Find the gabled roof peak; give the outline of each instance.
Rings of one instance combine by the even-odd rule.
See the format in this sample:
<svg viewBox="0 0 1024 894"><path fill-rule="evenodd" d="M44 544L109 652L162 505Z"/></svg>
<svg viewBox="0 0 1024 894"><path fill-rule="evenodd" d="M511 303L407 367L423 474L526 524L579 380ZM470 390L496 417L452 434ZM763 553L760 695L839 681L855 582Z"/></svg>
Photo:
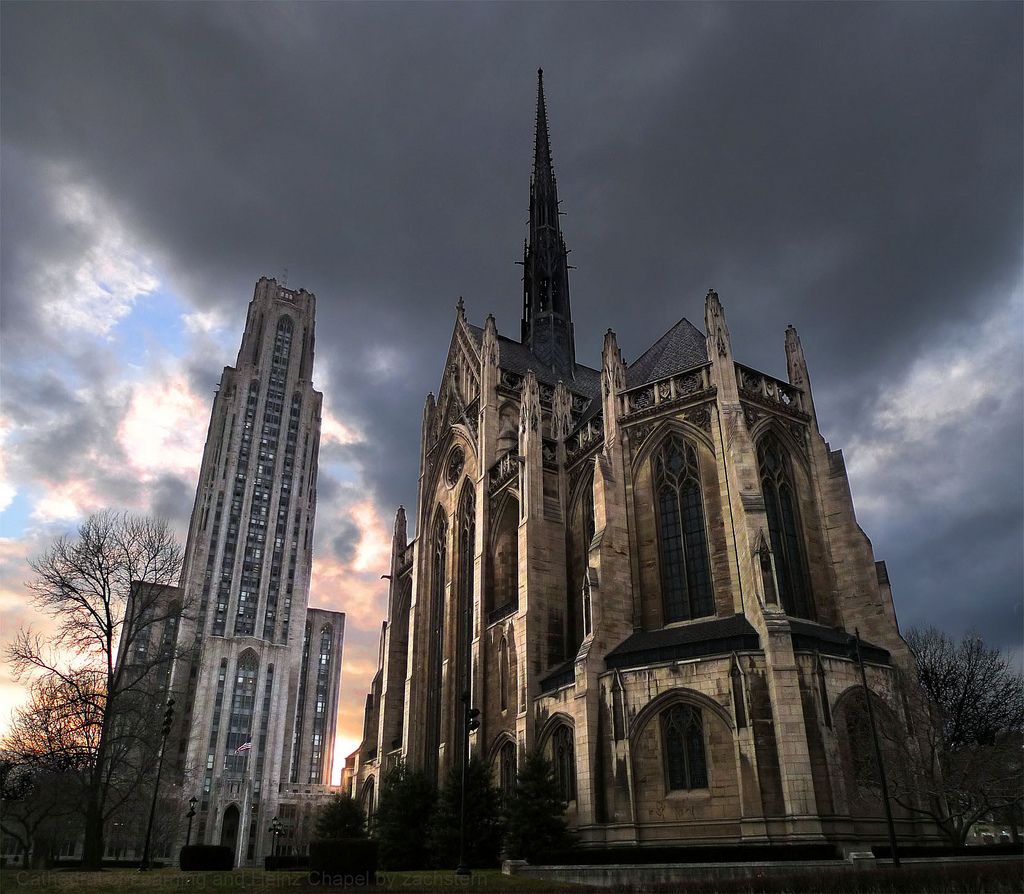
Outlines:
<svg viewBox="0 0 1024 894"><path fill-rule="evenodd" d="M705 364L708 360L706 349L706 336L684 316L664 334L635 361L627 367L627 387L635 387L662 379L679 372Z"/></svg>

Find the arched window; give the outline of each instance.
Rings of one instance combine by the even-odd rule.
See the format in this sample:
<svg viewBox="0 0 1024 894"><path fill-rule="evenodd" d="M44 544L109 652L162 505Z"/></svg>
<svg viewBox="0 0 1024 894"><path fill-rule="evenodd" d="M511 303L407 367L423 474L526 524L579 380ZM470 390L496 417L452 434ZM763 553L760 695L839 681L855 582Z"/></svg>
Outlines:
<svg viewBox="0 0 1024 894"><path fill-rule="evenodd" d="M361 799L362 803L363 811L366 817L367 827L368 831L372 829L372 824L375 812L375 784L374 779L371 775L366 781Z"/></svg>
<svg viewBox="0 0 1024 894"><path fill-rule="evenodd" d="M519 509L517 500L509 496L503 504L494 530L490 560L488 564L489 601L491 609L496 612L503 612L514 609L518 604L518 522Z"/></svg>
<svg viewBox="0 0 1024 894"><path fill-rule="evenodd" d="M467 482L463 489L459 504L457 520L458 529L458 603L457 634L458 692L468 698L471 690L471 672L474 606L474 563L476 510L474 490ZM466 717L464 711L458 711L457 741L464 742ZM464 748L460 752L460 761L465 759Z"/></svg>
<svg viewBox="0 0 1024 894"><path fill-rule="evenodd" d="M424 769L430 779L437 781L438 767L438 752L441 744L442 666L444 651L444 621L447 562L447 524L440 508L435 518L430 543L430 650L427 683L427 737Z"/></svg>
<svg viewBox="0 0 1024 894"><path fill-rule="evenodd" d="M552 737L552 755L556 790L561 800L567 803L576 799L576 777L574 753L574 740L573 729L567 724L562 724L555 731Z"/></svg>
<svg viewBox="0 0 1024 894"><path fill-rule="evenodd" d="M243 774L247 764L248 754L252 747L252 729L256 700L258 668L258 658L254 652L247 650L239 659L233 690L228 731L225 747L225 770L232 774Z"/></svg>
<svg viewBox="0 0 1024 894"><path fill-rule="evenodd" d="M697 454L693 446L673 433L664 441L654 458L654 485L656 497L665 623L707 616L715 613Z"/></svg>
<svg viewBox="0 0 1024 894"><path fill-rule="evenodd" d="M758 447L758 461L772 552L774 556L780 601L784 611L789 615L811 618L808 578L795 493L789 458L776 439L769 434L762 439Z"/></svg>
<svg viewBox="0 0 1024 894"><path fill-rule="evenodd" d="M507 639L503 636L499 642L498 651L498 681L500 710L504 711L508 708L509 666L508 644Z"/></svg>
<svg viewBox="0 0 1024 894"><path fill-rule="evenodd" d="M499 753L499 791L503 804L512 796L516 788L517 768L516 746L513 741L506 741L501 747Z"/></svg>
<svg viewBox="0 0 1024 894"><path fill-rule="evenodd" d="M743 674L739 665L738 659L734 658L730 672L730 679L735 720L737 729L741 729L747 727L747 716L745 699Z"/></svg>
<svg viewBox="0 0 1024 894"><path fill-rule="evenodd" d="M708 788L708 780L701 714L698 709L690 705L676 704L664 712L661 717L667 790L687 790Z"/></svg>
<svg viewBox="0 0 1024 894"><path fill-rule="evenodd" d="M465 672L464 684L468 686L468 671L469 647L473 637L474 594L473 590L474 578L475 524L476 519L475 494L471 487L467 486L463 491L459 509L459 600L462 619L463 651L463 668Z"/></svg>
<svg viewBox="0 0 1024 894"><path fill-rule="evenodd" d="M587 615L583 602L583 594L589 560L589 551L595 532L593 493L593 476L589 473L582 484L570 513L569 523L567 527L567 578L568 582L565 618L566 641L563 656L566 660L575 656L585 636L589 633Z"/></svg>

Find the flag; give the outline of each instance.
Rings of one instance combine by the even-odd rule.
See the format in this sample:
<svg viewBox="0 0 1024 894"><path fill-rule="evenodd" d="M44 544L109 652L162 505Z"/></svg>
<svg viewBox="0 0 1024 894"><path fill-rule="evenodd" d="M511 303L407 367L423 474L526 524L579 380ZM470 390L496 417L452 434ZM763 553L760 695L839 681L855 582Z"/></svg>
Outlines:
<svg viewBox="0 0 1024 894"><path fill-rule="evenodd" d="M245 743L241 745L235 750L234 754L239 755L249 751L252 749L252 745L251 741Z"/></svg>

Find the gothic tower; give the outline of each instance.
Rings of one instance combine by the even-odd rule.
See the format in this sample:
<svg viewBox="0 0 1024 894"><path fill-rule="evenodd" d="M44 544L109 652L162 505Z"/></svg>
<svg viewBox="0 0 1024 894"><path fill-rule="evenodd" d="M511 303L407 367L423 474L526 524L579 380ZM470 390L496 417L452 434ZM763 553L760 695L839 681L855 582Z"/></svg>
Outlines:
<svg viewBox="0 0 1024 894"><path fill-rule="evenodd" d="M312 386L315 297L305 290L290 290L264 277L256 284L235 366L225 368L214 401L186 548L182 585L191 618L181 626L179 642L190 647L190 659L175 667L175 688L186 695L179 703L183 727L176 767L183 785L199 798L196 841L232 846L239 865L263 857L269 819L276 814L283 783L319 784L330 781L344 619L342 613L308 610L322 397Z"/></svg>
<svg viewBox="0 0 1024 894"><path fill-rule="evenodd" d="M560 227L558 199L550 146L543 82L543 70L538 70L537 114L533 173L530 184L529 233L524 252L524 294L522 328L522 341L551 372L573 378L575 351L569 297L567 251Z"/></svg>

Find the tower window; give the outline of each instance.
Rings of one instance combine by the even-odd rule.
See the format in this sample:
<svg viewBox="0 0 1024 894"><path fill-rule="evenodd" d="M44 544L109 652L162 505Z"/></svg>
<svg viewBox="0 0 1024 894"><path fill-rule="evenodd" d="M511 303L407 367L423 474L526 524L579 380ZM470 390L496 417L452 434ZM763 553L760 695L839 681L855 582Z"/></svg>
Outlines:
<svg viewBox="0 0 1024 894"><path fill-rule="evenodd" d="M498 651L498 674L499 704L501 712L507 710L508 706L509 667L508 646L507 638L502 637L499 644Z"/></svg>
<svg viewBox="0 0 1024 894"><path fill-rule="evenodd" d="M674 434L666 439L654 458L654 472L665 621L670 622L702 617L715 613L698 463L695 448Z"/></svg>

